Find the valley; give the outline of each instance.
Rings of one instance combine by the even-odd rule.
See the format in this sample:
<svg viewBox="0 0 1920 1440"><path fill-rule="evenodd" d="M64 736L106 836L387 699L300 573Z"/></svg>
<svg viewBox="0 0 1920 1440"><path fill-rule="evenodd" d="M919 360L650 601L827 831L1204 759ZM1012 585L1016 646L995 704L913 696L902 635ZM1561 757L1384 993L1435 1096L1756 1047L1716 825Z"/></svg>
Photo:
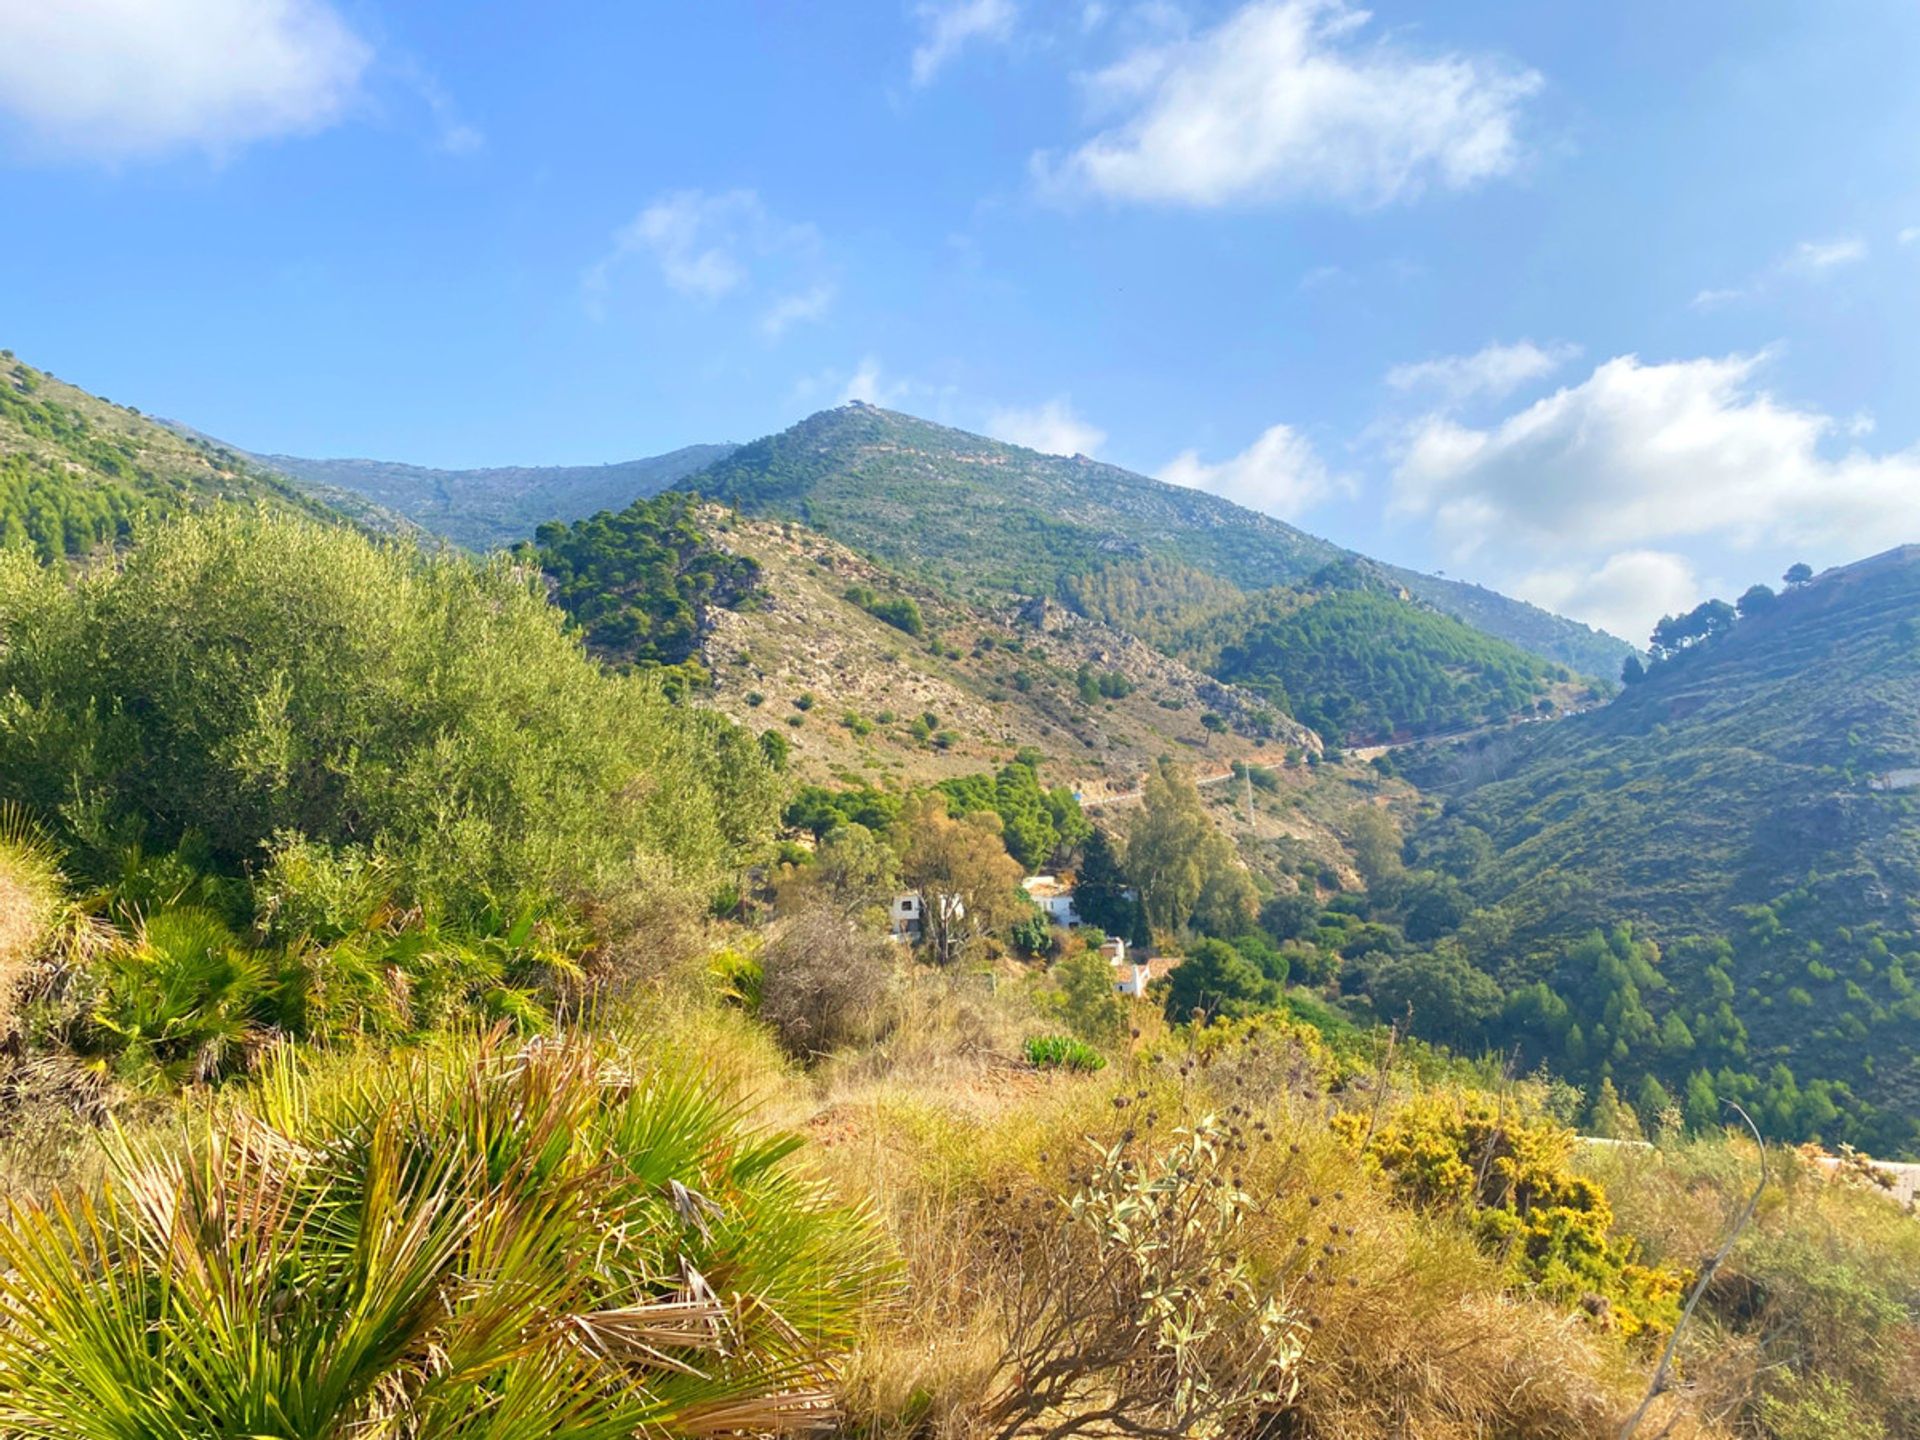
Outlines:
<svg viewBox="0 0 1920 1440"><path fill-rule="evenodd" d="M1659 1399L1672 1435L1746 1440L1781 1401L1830 1381L1896 1436L1920 1243L1898 1158L1920 1155L1920 813L1898 778L1920 766L1920 549L1904 548L1665 624L1650 666L1598 635L1513 602L1391 569L1202 495L853 404L748 445L581 473L260 462L13 362L0 422L0 976L0 1176L22 1205L0 1242L0 1416L70 1411L102 1320L157 1310L197 1353L225 1353L152 1263L155 1215L190 1216L212 1275L235 1261L213 1222L231 1202L278 1207L246 1244L320 1276L269 1317L249 1286L222 1293L247 1323L333 1333L358 1311L359 1194L445 1228L446 1248L374 1263L419 1315L421 1355L464 1344L485 1359L460 1383L410 1390L412 1357L368 1369L424 1418L571 1405L613 1433L924 1435L923 1390L970 1436L994 1414L1017 1436L1130 1386L1166 1353L1131 1317L1162 1262L1078 1218L1194 1187L1190 1222L1160 1239L1209 1282L1179 1292L1191 1324L1253 1328L1209 1368L1208 1422L1241 1435L1276 1406L1311 1435L1598 1436L1630 1409L1759 1162L1769 1200L1684 1343L1695 1388ZM99 1246L71 1244L42 1200L105 1166L161 1208L102 1203ZM1073 1389L1023 1401L1021 1308L1038 1306ZM158 1356L125 1384L231 1414L243 1383L167 1380ZM652 1274L663 1264L756 1286L751 1302ZM713 1371L683 1308L735 1346ZM1793 1339L1803 1322L1843 1337L1847 1361ZM179 1143L175 1117L217 1104L221 1122ZM620 1263L588 1262L617 1223ZM1475 1364L1432 1363L1436 1335Z"/></svg>
<svg viewBox="0 0 1920 1440"><path fill-rule="evenodd" d="M0 988L0 1440L1920 1440L1920 35L1920 6L1347 4L1345 0L913 0L861 5L486 5L365 0L0 0Z"/></svg>

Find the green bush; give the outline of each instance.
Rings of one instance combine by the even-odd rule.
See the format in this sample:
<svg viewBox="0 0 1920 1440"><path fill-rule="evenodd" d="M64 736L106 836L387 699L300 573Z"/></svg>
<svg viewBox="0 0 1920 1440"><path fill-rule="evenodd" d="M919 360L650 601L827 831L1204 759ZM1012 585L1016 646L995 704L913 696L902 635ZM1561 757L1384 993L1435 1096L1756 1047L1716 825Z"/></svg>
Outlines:
<svg viewBox="0 0 1920 1440"><path fill-rule="evenodd" d="M132 843L163 853L195 834L222 874L259 862L276 837L294 836L385 867L400 898L458 915L620 888L639 874L705 894L770 830L778 784L752 738L710 712L674 709L646 678L613 678L588 659L533 583L510 567L385 545L307 521L225 511L158 524L123 562L75 582L16 551L0 557L0 799L25 803L84 865L105 874Z"/></svg>
<svg viewBox="0 0 1920 1440"><path fill-rule="evenodd" d="M916 601L906 596L879 596L869 587L855 584L845 592L845 598L877 618L912 637L919 638L925 634L924 618Z"/></svg>
<svg viewBox="0 0 1920 1440"><path fill-rule="evenodd" d="M1418 1094L1385 1122L1356 1111L1334 1116L1333 1127L1389 1179L1399 1195L1418 1206L1461 1214L1488 1248L1505 1257L1514 1280L1571 1303L1597 1296L1614 1329L1626 1337L1662 1338L1676 1324L1690 1275L1667 1266L1642 1264L1635 1240L1615 1233L1613 1211L1602 1185L1571 1170L1573 1132L1509 1108L1483 1092L1430 1091Z"/></svg>
<svg viewBox="0 0 1920 1440"><path fill-rule="evenodd" d="M1055 1034L1030 1037L1025 1044L1025 1054L1029 1064L1041 1069L1064 1069L1076 1073L1091 1073L1106 1067L1106 1058L1089 1044L1073 1036Z"/></svg>
<svg viewBox="0 0 1920 1440"><path fill-rule="evenodd" d="M602 512L571 524L555 521L539 526L532 545L520 548L520 557L538 564L552 582L555 602L580 623L591 645L611 659L646 665L679 666L695 657L700 638L702 608L710 604L742 609L758 596L758 562L715 546L695 522L693 498L679 493L639 499L619 513Z"/></svg>

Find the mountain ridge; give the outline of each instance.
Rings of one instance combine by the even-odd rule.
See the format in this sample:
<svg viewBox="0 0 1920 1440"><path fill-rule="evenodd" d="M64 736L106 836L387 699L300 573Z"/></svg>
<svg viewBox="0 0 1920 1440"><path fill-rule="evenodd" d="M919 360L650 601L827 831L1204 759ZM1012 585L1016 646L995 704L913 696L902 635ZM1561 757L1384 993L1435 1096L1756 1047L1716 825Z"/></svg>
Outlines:
<svg viewBox="0 0 1920 1440"><path fill-rule="evenodd" d="M0 545L28 543L46 559L81 556L125 541L137 522L219 502L251 503L343 520L372 532L393 533L408 529L406 521L356 494L298 482L253 464L249 456L210 438L91 393L18 359L11 351L0 351Z"/></svg>
<svg viewBox="0 0 1920 1440"><path fill-rule="evenodd" d="M317 459L265 453L251 458L302 483L357 494L469 549L499 548L524 538L546 520L577 520L676 488L802 520L896 568L910 564L933 573L955 591L993 589L1052 596L1061 575L1088 560L1170 557L1251 590L1302 580L1324 566L1357 560L1434 609L1543 658L1609 680L1634 648L1617 638L1482 586L1382 562L1207 491L1178 486L1082 455L1057 457L856 400L803 418L787 428L744 444L691 445L665 454L596 466L506 466L453 470L366 459ZM893 538L932 528L949 534L989 517L1000 524L999 544L977 547L956 567L937 544L905 545ZM875 465L885 473L840 501L829 491ZM1032 504L1007 491L1021 482L1037 490ZM1020 564L1037 546L1052 564Z"/></svg>
<svg viewBox="0 0 1920 1440"><path fill-rule="evenodd" d="M1384 564L1220 496L1154 479L1084 456L1052 456L861 402L850 402L740 447L687 480L688 487L748 510L789 514L892 565L916 564L955 589L990 587L1051 595L1061 577L1099 560L1155 557L1173 560L1252 590L1302 580L1327 565L1356 560L1373 567L1434 608L1550 660L1611 680L1633 648L1624 641L1482 587ZM945 543L984 525L994 527L990 541L970 546ZM915 533L932 530L938 543L912 544Z"/></svg>
<svg viewBox="0 0 1920 1440"><path fill-rule="evenodd" d="M527 538L539 524L552 520L577 520L603 510L619 511L634 499L658 494L733 451L732 444L692 444L657 455L596 465L500 466L450 469L363 458L322 459L273 453L251 454L252 461L302 484L358 494L468 549L498 549Z"/></svg>

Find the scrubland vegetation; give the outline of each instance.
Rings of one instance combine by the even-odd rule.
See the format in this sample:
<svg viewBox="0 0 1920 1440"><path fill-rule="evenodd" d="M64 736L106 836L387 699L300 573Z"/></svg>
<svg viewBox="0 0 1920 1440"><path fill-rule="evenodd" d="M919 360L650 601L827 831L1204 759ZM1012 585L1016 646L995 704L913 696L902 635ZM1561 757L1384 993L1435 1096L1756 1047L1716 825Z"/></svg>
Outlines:
<svg viewBox="0 0 1920 1440"><path fill-rule="evenodd" d="M0 554L0 942L8 1031L0 1074L0 1174L15 1204L0 1234L0 1437L713 1436L819 1431L874 1437L1608 1437L1639 1407L1707 1256L1727 1238L1760 1172L1761 1152L1711 1115L1646 1114L1647 1147L1584 1144L1571 1127L1617 1097L1392 1033L1384 1000L1342 983L1342 962L1388 994L1386 959L1441 908L1390 828L1356 817L1350 839L1370 886L1364 905L1254 882L1181 767L1157 768L1125 835L1101 833L1033 755L922 791L790 791L754 735L595 660L528 570L385 546L301 519L223 511L165 521L76 577L17 550ZM1759 1209L1705 1289L1639 1434L1745 1437L1920 1435L1920 1228L1857 1166L1830 1180L1775 1144ZM1117 997L1097 931L1047 928L1017 889L1024 862L1078 867L1091 922L1188 956L1144 1002ZM932 917L917 948L881 938L886 901L907 886Z"/></svg>
<svg viewBox="0 0 1920 1440"><path fill-rule="evenodd" d="M1336 744L1453 732L1531 712L1547 699L1549 680L1570 678L1565 670L1414 600L1380 569L1353 560L1329 564L1292 584L1246 593L1203 571L1149 560L1107 563L1062 578L1061 591L1081 612L1150 639L1156 646L1225 681L1245 687Z"/></svg>
<svg viewBox="0 0 1920 1440"><path fill-rule="evenodd" d="M740 605L753 599L758 581L757 563L719 548L695 523L694 502L684 494L637 500L619 513L602 512L572 524L554 521L538 526L533 543L518 550L522 559L539 567L552 584L553 600L581 626L590 645L608 659L627 665L672 667L696 660L703 608L709 604Z"/></svg>

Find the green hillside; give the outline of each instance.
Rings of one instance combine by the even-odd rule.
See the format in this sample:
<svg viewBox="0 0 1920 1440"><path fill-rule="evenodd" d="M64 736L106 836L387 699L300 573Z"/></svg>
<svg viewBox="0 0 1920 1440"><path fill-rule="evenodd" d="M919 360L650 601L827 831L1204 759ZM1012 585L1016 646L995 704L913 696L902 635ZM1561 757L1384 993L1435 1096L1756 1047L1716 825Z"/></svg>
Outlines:
<svg viewBox="0 0 1920 1440"><path fill-rule="evenodd" d="M690 480L688 486L751 511L795 517L896 567L915 569L956 592L1054 594L1062 580L1106 563L1131 559L1169 561L1252 591L1304 579L1330 563L1356 557L1329 542L1205 492L1179 487L1081 457L1049 456L857 402L814 415L787 430L743 446ZM1613 676L1630 649L1620 641L1518 602L1445 579L1384 568L1386 574L1435 607L1584 673Z"/></svg>
<svg viewBox="0 0 1920 1440"><path fill-rule="evenodd" d="M1506 720L1548 705L1549 680L1568 677L1566 670L1438 611L1399 586L1382 568L1365 561L1336 561L1300 584L1280 586L1249 595L1227 581L1174 563L1151 559L1108 563L1061 580L1062 592L1079 612L1136 634L1216 678L1260 693L1335 744L1372 742L1440 734Z"/></svg>
<svg viewBox="0 0 1920 1440"><path fill-rule="evenodd" d="M1839 1083L1870 1108L1905 1112L1872 1134L1913 1147L1920 1131L1920 927L1920 559L1920 548L1906 547L1820 576L1713 637L1680 650L1606 707L1553 726L1526 727L1412 767L1412 779L1450 797L1445 814L1416 839L1425 854L1451 861L1479 905L1496 906L1514 924L1514 940L1493 963L1508 984L1552 979L1553 958L1564 939L1626 922L1666 952L1651 1008L1675 1012L1696 1035L1675 1064L1770 1076L1784 1063L1802 1085L1817 1077Z"/></svg>
<svg viewBox="0 0 1920 1440"><path fill-rule="evenodd" d="M1202 667L1221 679L1265 693L1331 742L1359 742L1444 733L1513 719L1546 701L1550 676L1547 662L1402 595L1366 588L1336 587L1302 592L1273 591L1192 631L1182 653L1203 655Z"/></svg>
<svg viewBox="0 0 1920 1440"><path fill-rule="evenodd" d="M28 545L44 559L84 555L100 545L122 542L136 522L217 501L255 502L317 514L348 513L374 528L385 528L391 518L353 497L312 496L281 478L261 471L241 456L198 437L184 435L133 410L89 394L19 361L9 351L0 353L0 548Z"/></svg>
<svg viewBox="0 0 1920 1440"><path fill-rule="evenodd" d="M1258 593L1166 558L1073 572L1058 598L960 594L799 525L670 494L540 531L511 556L374 540L211 446L18 370L1 455L23 481L0 562L0 1313L0 1436L581 1437L1166 1435L1746 1440L1912 1435L1920 1313L1920 1231L1864 1157L1754 1149L1717 1102L1744 1102L1770 1137L1913 1151L1914 857L1920 551L1664 626L1661 661L1612 708L1425 765L1456 804L1401 844L1428 802L1386 767L1333 758L1270 705L1165 653L1211 645L1215 667L1285 678L1302 709L1344 698L1408 713L1452 688L1529 690L1543 668L1347 561ZM1020 882L1036 867L1073 877L1085 928L1049 925ZM1118 992L1107 936L1151 944L1156 980L1136 999ZM1769 1180L1717 1283L1688 1290L1762 1173ZM919 935L888 931L900 892L924 899ZM687 652L678 678L636 672Z"/></svg>
<svg viewBox="0 0 1920 1440"><path fill-rule="evenodd" d="M702 611L710 604L737 606L754 594L760 570L755 560L722 550L697 526L693 501L685 495L671 494L635 501L617 513L601 512L573 524L551 520L536 529L534 542L517 552L539 565L551 588L551 598L582 627L589 645L603 657L624 664L677 665L692 658L703 633Z"/></svg>
<svg viewBox="0 0 1920 1440"><path fill-rule="evenodd" d="M605 511L619 511L637 498L651 497L731 452L731 445L693 445L653 457L595 466L498 467L452 471L367 459L314 459L274 454L254 457L259 463L303 483L358 495L466 548L481 551L508 546L525 539L538 525L553 520L574 521Z"/></svg>

